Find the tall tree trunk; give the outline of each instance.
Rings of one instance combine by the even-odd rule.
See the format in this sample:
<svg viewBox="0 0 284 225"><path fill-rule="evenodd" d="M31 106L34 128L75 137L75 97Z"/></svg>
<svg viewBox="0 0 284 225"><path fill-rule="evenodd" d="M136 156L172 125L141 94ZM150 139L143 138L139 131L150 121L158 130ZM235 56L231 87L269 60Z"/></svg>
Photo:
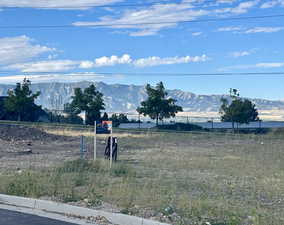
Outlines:
<svg viewBox="0 0 284 225"><path fill-rule="evenodd" d="M159 120L159 114L160 113L156 112L156 126L158 126Z"/></svg>

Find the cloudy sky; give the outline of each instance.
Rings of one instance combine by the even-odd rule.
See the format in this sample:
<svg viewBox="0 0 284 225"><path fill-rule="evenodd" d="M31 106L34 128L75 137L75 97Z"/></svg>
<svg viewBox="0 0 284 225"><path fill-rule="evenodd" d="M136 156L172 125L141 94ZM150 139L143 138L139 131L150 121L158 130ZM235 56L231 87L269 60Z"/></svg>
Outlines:
<svg viewBox="0 0 284 225"><path fill-rule="evenodd" d="M230 87L240 89L241 95L246 96L273 99L284 99L284 75L260 75L200 76L186 76L180 74L229 73L259 73L284 72L284 0L253 0L249 1L231 0L143 0L73 0L0 0L0 83L14 83L26 76L30 77L33 82L90 80L111 83L140 84L150 83L154 84L160 80L164 81L167 87L190 91L201 94L214 94L227 93Z"/></svg>

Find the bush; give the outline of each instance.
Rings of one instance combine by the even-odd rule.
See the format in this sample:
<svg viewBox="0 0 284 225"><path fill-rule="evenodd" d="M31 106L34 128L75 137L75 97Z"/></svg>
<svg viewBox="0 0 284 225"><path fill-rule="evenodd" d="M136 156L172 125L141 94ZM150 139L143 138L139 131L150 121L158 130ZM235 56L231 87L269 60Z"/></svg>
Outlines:
<svg viewBox="0 0 284 225"><path fill-rule="evenodd" d="M158 124L158 129L170 130L183 131L190 131L203 130L203 128L197 125L184 123L177 123L173 124L159 125Z"/></svg>

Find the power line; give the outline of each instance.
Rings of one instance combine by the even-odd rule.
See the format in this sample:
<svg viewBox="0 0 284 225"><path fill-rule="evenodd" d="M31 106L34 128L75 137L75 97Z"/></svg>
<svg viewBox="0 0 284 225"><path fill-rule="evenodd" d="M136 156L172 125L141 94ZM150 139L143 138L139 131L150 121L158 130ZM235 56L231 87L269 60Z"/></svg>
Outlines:
<svg viewBox="0 0 284 225"><path fill-rule="evenodd" d="M0 26L0 29L58 29L69 28L90 27L106 27L125 26L146 25L155 25L166 24L187 23L192 23L209 22L230 21L246 20L259 19L264 19L275 18L284 17L284 14L280 14L276 15L255 16L244 17L240 17L222 18L218 18L194 20L167 21L157 22L153 22L133 23L102 23L98 24L74 25L33 25L13 26Z"/></svg>
<svg viewBox="0 0 284 225"><path fill-rule="evenodd" d="M169 72L163 73L159 72L159 73L154 72L142 73L136 72L138 73L124 73L116 72L118 73L110 72L92 72L92 74L88 73L75 73L69 72L71 73L63 72L51 72L45 71L47 72L37 72L39 73L34 72L30 73L26 72L20 73L22 74L16 73L12 73L15 76L21 76L19 75L26 76L44 76L60 74L60 75L81 76L90 76L90 77L98 75L105 75L112 76L116 75L135 76L166 76L181 77L185 76L186 77L207 76L256 76L277 75L284 75L284 71L268 72L251 72L229 73L167 73ZM1 75L5 74L10 73L12 72L10 71L0 71Z"/></svg>
<svg viewBox="0 0 284 225"><path fill-rule="evenodd" d="M133 7L138 7L155 6L159 6L171 4L186 5L192 5L197 6L205 4L215 3L221 4L214 0L207 0L209 1L197 2L165 2L157 1L149 3L129 4L125 4L101 5L96 5L92 4L88 5L89 4L84 5L72 6L33 6L35 7L29 6L0 6L1 9L21 9L25 8L44 9L79 9L98 8L114 8Z"/></svg>

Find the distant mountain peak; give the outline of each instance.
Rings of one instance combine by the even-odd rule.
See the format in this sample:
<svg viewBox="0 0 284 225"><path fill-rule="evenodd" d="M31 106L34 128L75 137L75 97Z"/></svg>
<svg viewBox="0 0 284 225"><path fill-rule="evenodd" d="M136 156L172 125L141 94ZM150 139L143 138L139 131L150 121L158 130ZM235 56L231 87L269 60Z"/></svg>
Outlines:
<svg viewBox="0 0 284 225"><path fill-rule="evenodd" d="M94 83L99 91L103 93L106 106L106 111L111 112L135 112L141 101L145 100L147 96L145 89L145 85L140 85L112 84L108 84L104 82L99 82L79 81L81 82L67 83L54 82L50 83L36 83L31 85L32 91L40 91L41 94L36 102L44 107L43 108L62 110L64 104L71 101L71 97L74 93L74 88L79 87L83 89ZM170 97L171 97L177 100L177 104L181 105L186 111L197 112L208 112L212 111L215 112L219 111L220 105L220 99L223 97L228 97L228 95L197 95L191 92L183 91L179 89L172 90L167 90ZM270 110L275 109L284 110L284 100L274 101L263 99L252 99L259 110ZM11 88L13 88L13 85L4 85L0 85L0 96L7 95L7 91Z"/></svg>

